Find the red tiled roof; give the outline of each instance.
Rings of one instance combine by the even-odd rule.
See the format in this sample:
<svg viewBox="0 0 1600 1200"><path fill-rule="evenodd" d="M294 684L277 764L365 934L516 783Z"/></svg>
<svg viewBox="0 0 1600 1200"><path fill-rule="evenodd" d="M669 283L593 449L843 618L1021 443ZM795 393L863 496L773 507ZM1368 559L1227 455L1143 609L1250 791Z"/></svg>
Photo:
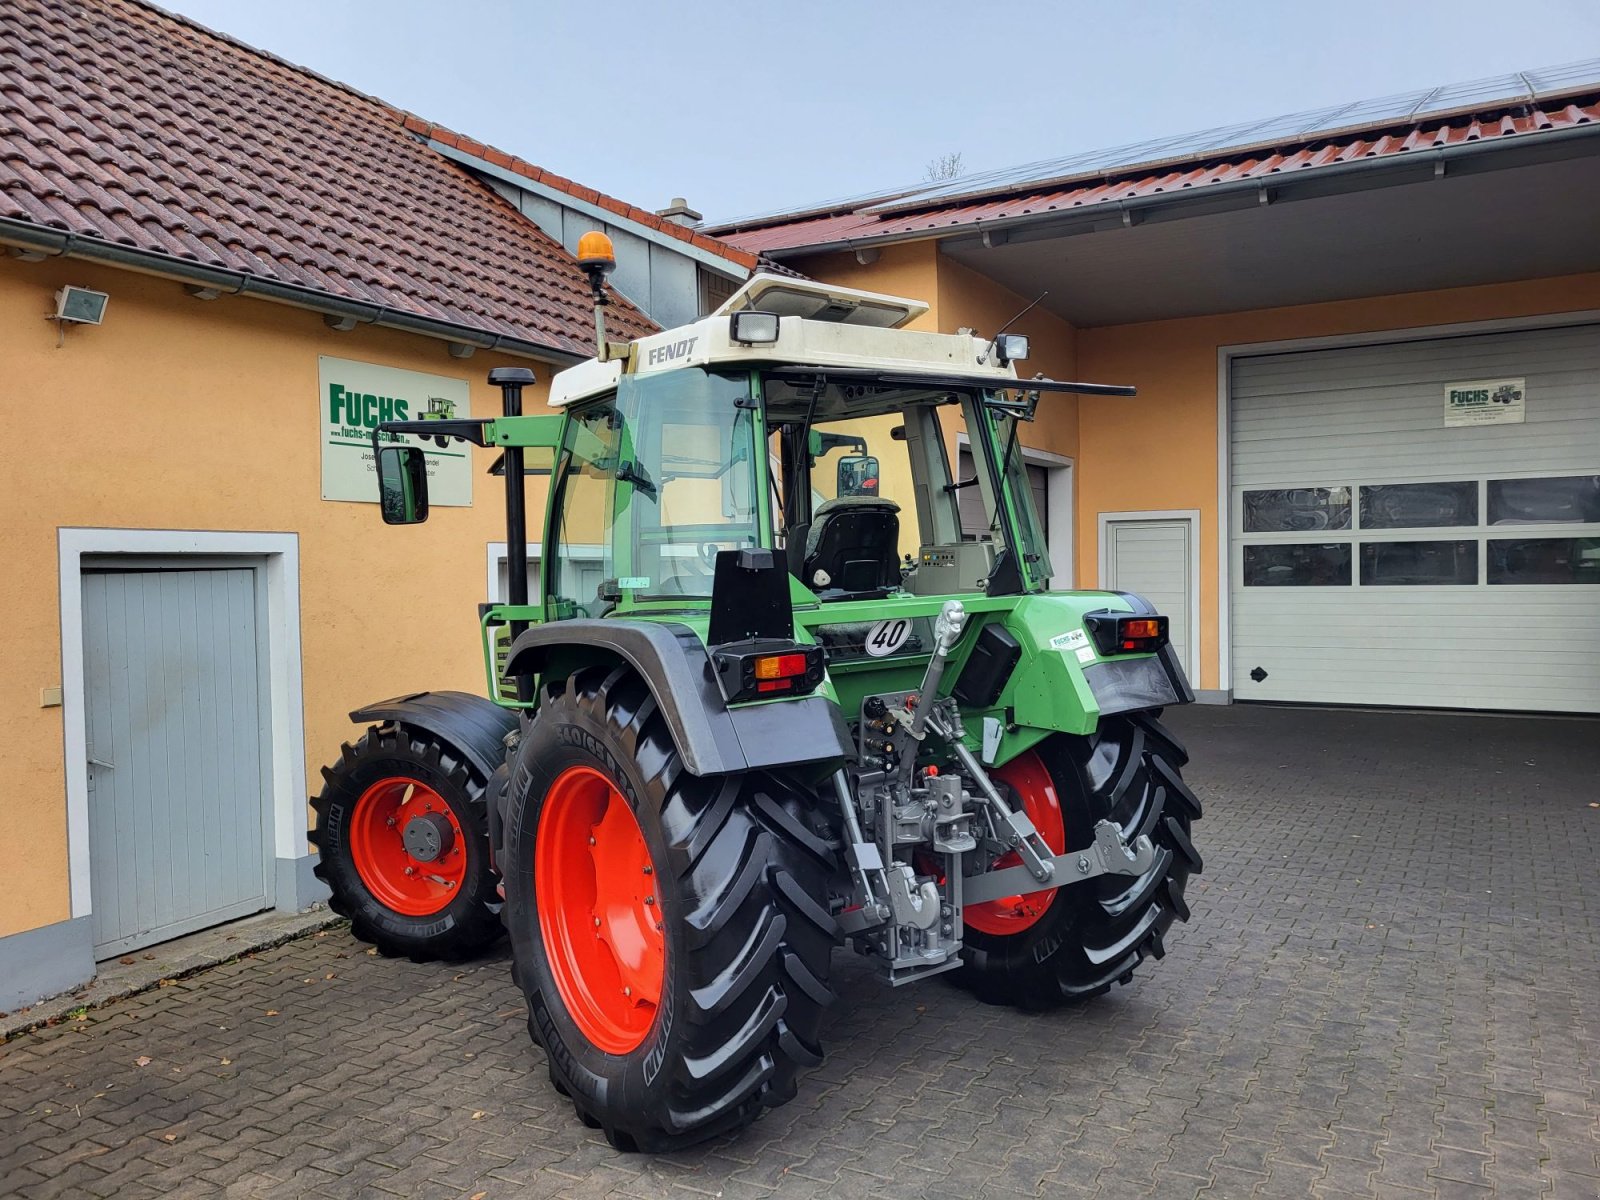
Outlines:
<svg viewBox="0 0 1600 1200"><path fill-rule="evenodd" d="M578 355L591 354L592 316L586 279L562 247L464 168L425 145L407 129L406 113L158 9L128 0L6 0L0 7L0 216L195 263ZM619 295L608 320L619 336L638 336L656 327Z"/></svg>
<svg viewBox="0 0 1600 1200"><path fill-rule="evenodd" d="M1197 191L1213 185L1249 180L1267 181L1335 164L1412 154L1493 139L1526 137L1600 121L1600 96L1592 94L1559 101L1360 130L1286 146L1259 147L1123 171L1097 172L1094 177L1024 184L997 194L947 196L915 208L915 197L865 199L843 211L763 218L737 226L717 226L718 237L764 255L860 241L875 242L923 238L995 221L1064 213L1132 199Z"/></svg>
<svg viewBox="0 0 1600 1200"><path fill-rule="evenodd" d="M625 219L690 244L750 269L758 266L758 255L663 218L654 213L579 184L491 146L478 142L410 113L404 115L405 128L420 136L453 148L462 153L612 212Z"/></svg>

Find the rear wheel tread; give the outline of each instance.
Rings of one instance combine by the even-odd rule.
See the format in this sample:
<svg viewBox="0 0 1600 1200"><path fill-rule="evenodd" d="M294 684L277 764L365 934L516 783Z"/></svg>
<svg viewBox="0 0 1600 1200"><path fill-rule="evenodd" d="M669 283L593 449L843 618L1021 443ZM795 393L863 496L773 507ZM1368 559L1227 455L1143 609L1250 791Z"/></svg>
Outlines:
<svg viewBox="0 0 1600 1200"><path fill-rule="evenodd" d="M818 1061L821 1010L832 1000L827 960L838 938L837 924L814 897L824 895L834 865L826 847L793 816L800 803L785 783L767 775L698 778L683 770L663 715L626 673L590 671L552 691L520 743L506 812L507 921L512 930L516 974L530 1005L530 1030L548 1055L551 1075L582 1117L594 1120L618 1149L672 1151L740 1127L795 1093L797 1073ZM662 876L663 919L669 920L667 976L657 1021L636 1052L605 1057L575 1034L544 959L532 897L531 848L548 779L571 763L593 759L625 786ZM659 1074L644 1074L651 1054L660 1054Z"/></svg>
<svg viewBox="0 0 1600 1200"><path fill-rule="evenodd" d="M1110 876L1064 887L1035 925L1001 937L968 928L959 981L986 1002L1034 1009L1047 1008L1104 994L1113 983L1129 983L1141 960L1166 956L1165 934L1175 919L1189 919L1183 885L1202 865L1188 830L1199 805L1177 772L1188 756L1181 743L1150 713L1105 718L1093 739L1054 735L1038 748L1068 819L1068 852L1089 842L1095 820L1108 818L1118 822L1125 837L1148 834L1157 852L1152 868L1139 878Z"/></svg>

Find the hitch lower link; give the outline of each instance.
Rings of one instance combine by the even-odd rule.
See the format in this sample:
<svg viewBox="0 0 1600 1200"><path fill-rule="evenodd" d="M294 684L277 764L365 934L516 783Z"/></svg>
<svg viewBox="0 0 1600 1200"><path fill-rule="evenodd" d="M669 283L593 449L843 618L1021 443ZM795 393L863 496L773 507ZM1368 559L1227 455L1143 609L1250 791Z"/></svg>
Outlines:
<svg viewBox="0 0 1600 1200"><path fill-rule="evenodd" d="M1042 860L1047 872L1042 876L1031 863L965 877L963 881L963 902L969 905L995 900L1003 897L1050 889L1082 882L1106 875L1140 876L1149 871L1155 860L1155 849L1148 836L1140 835L1130 844L1123 839L1117 826L1106 819L1095 824L1093 842L1086 848Z"/></svg>

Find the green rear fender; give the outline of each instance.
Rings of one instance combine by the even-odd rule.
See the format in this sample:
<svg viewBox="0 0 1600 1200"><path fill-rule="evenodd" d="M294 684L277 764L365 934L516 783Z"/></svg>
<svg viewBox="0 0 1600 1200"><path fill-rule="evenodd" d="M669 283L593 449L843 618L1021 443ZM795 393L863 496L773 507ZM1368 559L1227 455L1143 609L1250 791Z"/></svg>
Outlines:
<svg viewBox="0 0 1600 1200"><path fill-rule="evenodd" d="M972 714L968 732L981 736L981 716L992 715L1007 722L995 760L1001 764L1055 732L1083 735L1094 732L1099 722L1100 709L1084 671L1102 658L1084 628L1084 614L1099 611L1133 612L1130 602L1120 594L1105 592L1060 592L1022 596L1009 612L995 616L1022 646L1020 659L993 712Z"/></svg>

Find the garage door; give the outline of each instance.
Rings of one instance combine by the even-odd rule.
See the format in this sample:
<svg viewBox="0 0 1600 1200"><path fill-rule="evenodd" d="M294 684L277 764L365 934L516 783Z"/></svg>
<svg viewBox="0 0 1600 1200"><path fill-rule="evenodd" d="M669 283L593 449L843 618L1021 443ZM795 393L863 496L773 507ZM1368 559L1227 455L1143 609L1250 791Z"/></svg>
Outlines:
<svg viewBox="0 0 1600 1200"><path fill-rule="evenodd" d="M207 570L86 570L83 579L84 654L89 770L89 839L92 914L97 957L108 957L270 907L263 706L255 571L246 568Z"/></svg>
<svg viewBox="0 0 1600 1200"><path fill-rule="evenodd" d="M1593 325L1235 359L1231 377L1231 569L1233 690L1238 699L1551 711L1600 712L1600 328ZM1483 392L1488 404L1472 414L1448 411L1450 390Z"/></svg>

